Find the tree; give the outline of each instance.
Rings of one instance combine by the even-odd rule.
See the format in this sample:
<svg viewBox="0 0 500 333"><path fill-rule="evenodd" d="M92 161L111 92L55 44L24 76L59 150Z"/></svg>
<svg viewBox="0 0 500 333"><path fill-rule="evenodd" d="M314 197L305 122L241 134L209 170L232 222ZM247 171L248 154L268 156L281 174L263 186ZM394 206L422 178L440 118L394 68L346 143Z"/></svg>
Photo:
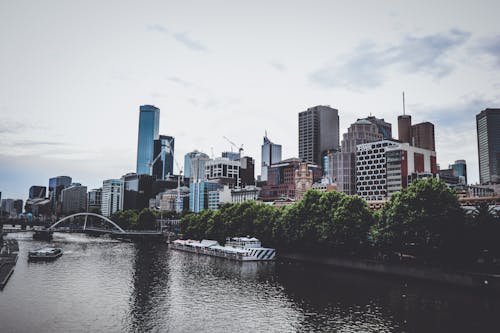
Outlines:
<svg viewBox="0 0 500 333"><path fill-rule="evenodd" d="M137 224L136 228L140 230L152 230L157 229L156 217L155 212L150 209L146 208L139 213L137 220Z"/></svg>
<svg viewBox="0 0 500 333"><path fill-rule="evenodd" d="M430 178L417 180L405 189L392 195L379 214L379 222L373 229L371 234L374 238L375 244L386 250L415 254L424 258L429 261L433 258L450 261L460 253L460 246L463 239L464 214L459 204L456 194L443 182L437 179Z"/></svg>
<svg viewBox="0 0 500 333"><path fill-rule="evenodd" d="M129 229L133 227L137 224L138 214L136 210L125 210L123 211L117 211L110 216L110 219L118 225L123 229Z"/></svg>

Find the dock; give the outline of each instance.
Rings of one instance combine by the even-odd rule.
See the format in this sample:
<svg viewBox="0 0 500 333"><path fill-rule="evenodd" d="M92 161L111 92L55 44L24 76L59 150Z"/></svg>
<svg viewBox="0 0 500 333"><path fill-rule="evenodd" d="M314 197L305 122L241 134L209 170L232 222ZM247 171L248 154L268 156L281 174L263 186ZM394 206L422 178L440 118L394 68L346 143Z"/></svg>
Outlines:
<svg viewBox="0 0 500 333"><path fill-rule="evenodd" d="M17 240L13 239L5 240L0 240L1 244L0 245L0 290L4 288L14 271L15 266L17 262L19 249Z"/></svg>

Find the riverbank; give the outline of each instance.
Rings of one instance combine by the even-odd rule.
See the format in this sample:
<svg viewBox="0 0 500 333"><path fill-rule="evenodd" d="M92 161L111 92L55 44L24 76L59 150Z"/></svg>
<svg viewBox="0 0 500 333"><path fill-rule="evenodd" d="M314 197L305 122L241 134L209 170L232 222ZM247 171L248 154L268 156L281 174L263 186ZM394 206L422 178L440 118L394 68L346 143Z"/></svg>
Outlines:
<svg viewBox="0 0 500 333"><path fill-rule="evenodd" d="M4 288L8 281L11 275L13 274L15 266L17 262L19 249L17 240L10 239L4 241L0 246L0 290ZM2 241L0 238L0 242Z"/></svg>
<svg viewBox="0 0 500 333"><path fill-rule="evenodd" d="M280 253L280 258L307 263L311 263L365 272L403 277L429 281L451 285L478 289L489 290L500 293L500 275L466 272L452 271L433 267L403 264L390 263L372 260L330 257L321 257L310 255L294 253Z"/></svg>

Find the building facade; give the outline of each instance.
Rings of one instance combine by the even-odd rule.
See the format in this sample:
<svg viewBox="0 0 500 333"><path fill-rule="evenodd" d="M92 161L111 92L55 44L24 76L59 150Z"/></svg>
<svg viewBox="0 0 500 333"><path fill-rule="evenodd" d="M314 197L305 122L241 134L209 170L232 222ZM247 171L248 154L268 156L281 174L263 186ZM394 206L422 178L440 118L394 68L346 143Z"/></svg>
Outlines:
<svg viewBox="0 0 500 333"><path fill-rule="evenodd" d="M240 183L242 188L255 185L255 162L253 158L248 156L245 156L240 159Z"/></svg>
<svg viewBox="0 0 500 333"><path fill-rule="evenodd" d="M46 196L46 187L44 186L31 186L29 190L29 199L41 198L45 198Z"/></svg>
<svg viewBox="0 0 500 333"><path fill-rule="evenodd" d="M152 190L154 179L154 177L149 175L143 174L129 173L121 177L123 186L122 187L121 201L122 201L120 205L122 210L134 209L139 211L145 208L149 207L149 199L153 198L153 194Z"/></svg>
<svg viewBox="0 0 500 333"><path fill-rule="evenodd" d="M410 115L400 115L398 118L398 137L400 141L404 143L408 143L413 146L429 150L435 151L435 140L434 125L429 122L424 122L412 125L412 119Z"/></svg>
<svg viewBox="0 0 500 333"><path fill-rule="evenodd" d="M173 175L174 169L173 170L174 159L174 155L175 141L174 137L162 135L160 135L158 140L154 140L154 154L153 175L155 179L163 180L167 179L169 175Z"/></svg>
<svg viewBox="0 0 500 333"><path fill-rule="evenodd" d="M139 118L138 135L137 158L137 165L136 170L137 174L147 174L151 175L151 164L154 159L154 140L159 139L159 123L160 111L157 107L150 105L142 105L140 108Z"/></svg>
<svg viewBox="0 0 500 333"><path fill-rule="evenodd" d="M357 145L370 142L382 140L384 135L380 133L379 127L371 121L364 119L359 119L349 127L347 133L343 133L343 139L341 145L341 151L331 154L331 162L328 169L328 174L336 182L338 191L351 195L356 194L356 157ZM384 124L383 131L387 132L390 127ZM373 117L373 121L378 119Z"/></svg>
<svg viewBox="0 0 500 333"><path fill-rule="evenodd" d="M274 143L268 138L266 133L263 139L263 143L261 147L261 181L265 182L268 178L267 171L268 173L268 167L281 161L282 159L282 146Z"/></svg>
<svg viewBox="0 0 500 333"><path fill-rule="evenodd" d="M210 160L209 156L206 154L195 150L195 151L189 153L185 155L184 167L185 177L189 177L191 182L195 182L200 180L203 181L205 180L205 165L208 160Z"/></svg>
<svg viewBox="0 0 500 333"><path fill-rule="evenodd" d="M93 189L88 192L87 197L87 211L90 212L94 211L101 212L102 200L102 188L97 188L99 189Z"/></svg>
<svg viewBox="0 0 500 333"><path fill-rule="evenodd" d="M478 144L479 164L479 176L481 184L491 184L500 183L500 109L491 109L487 108L476 115L476 123Z"/></svg>
<svg viewBox="0 0 500 333"><path fill-rule="evenodd" d="M339 151L339 121L338 110L327 106L320 106L311 107L305 111L299 113L298 118L299 140L299 158L304 161L308 161L317 165L322 166L322 156L329 151Z"/></svg>
<svg viewBox="0 0 500 333"><path fill-rule="evenodd" d="M189 210L196 213L208 209L208 192L216 190L222 186L216 181L202 181L198 179L197 181L190 183L190 187Z"/></svg>
<svg viewBox="0 0 500 333"><path fill-rule="evenodd" d="M63 189L69 187L72 182L72 178L68 176L58 176L49 179L49 200L51 201L52 211L55 213L59 213L61 210L61 193Z"/></svg>
<svg viewBox="0 0 500 333"><path fill-rule="evenodd" d="M87 205L87 186L82 186L78 184L74 184L69 187L62 190L61 195L62 207L62 211L64 214L68 214L82 212L86 211Z"/></svg>
<svg viewBox="0 0 500 333"><path fill-rule="evenodd" d="M468 184L467 177L467 165L465 160L456 160L450 167L453 171L453 175L462 179L463 177L463 179L462 183L466 185Z"/></svg>
<svg viewBox="0 0 500 333"><path fill-rule="evenodd" d="M115 212L122 209L122 202L121 198L123 190L123 181L120 179L111 179L103 181L102 193L102 197L101 212L103 216L109 217Z"/></svg>
<svg viewBox="0 0 500 333"><path fill-rule="evenodd" d="M393 193L399 191L403 188L407 187L412 180L437 174L436 153L433 151L411 146L407 143L391 140L382 140L358 145L356 155L356 180L357 194L366 200L371 201L379 201L384 200Z"/></svg>
<svg viewBox="0 0 500 333"><path fill-rule="evenodd" d="M299 170L300 166L302 163L301 159L294 158L284 160L279 163L271 165L268 170L268 179L267 184L263 186L260 195L260 199L264 201L274 201L282 199L290 199L295 200L297 193L296 170ZM312 163L306 162L308 168L312 173L312 183L319 181L322 177L322 171L320 167Z"/></svg>
<svg viewBox="0 0 500 333"><path fill-rule="evenodd" d="M230 188L239 187L241 186L240 175L240 168L241 164L240 160L232 160L225 158L220 157L215 159L206 161L205 166L205 179L210 180L219 180L221 184L228 185Z"/></svg>

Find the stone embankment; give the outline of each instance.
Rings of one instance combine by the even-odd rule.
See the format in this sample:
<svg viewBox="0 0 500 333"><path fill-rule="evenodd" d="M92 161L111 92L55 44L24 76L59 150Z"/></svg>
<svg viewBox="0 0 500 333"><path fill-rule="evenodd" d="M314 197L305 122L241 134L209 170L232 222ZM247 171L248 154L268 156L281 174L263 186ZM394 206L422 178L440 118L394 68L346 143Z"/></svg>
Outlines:
<svg viewBox="0 0 500 333"><path fill-rule="evenodd" d="M5 240L4 241L0 235L0 290L3 289L12 274L13 274L15 266L17 262L19 249L17 240L11 239Z"/></svg>
<svg viewBox="0 0 500 333"><path fill-rule="evenodd" d="M346 269L368 272L379 274L383 274L415 279L425 280L463 287L478 288L496 292L500 292L500 275L469 272L465 272L450 270L427 266L406 264L389 263L381 261L345 258L327 257L316 257L312 255L308 255L295 253L280 253L280 258L304 262L324 265Z"/></svg>

